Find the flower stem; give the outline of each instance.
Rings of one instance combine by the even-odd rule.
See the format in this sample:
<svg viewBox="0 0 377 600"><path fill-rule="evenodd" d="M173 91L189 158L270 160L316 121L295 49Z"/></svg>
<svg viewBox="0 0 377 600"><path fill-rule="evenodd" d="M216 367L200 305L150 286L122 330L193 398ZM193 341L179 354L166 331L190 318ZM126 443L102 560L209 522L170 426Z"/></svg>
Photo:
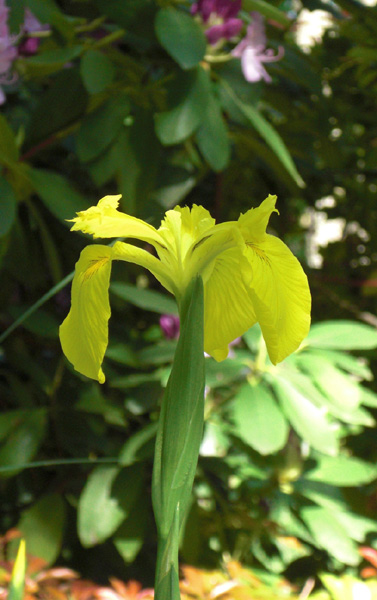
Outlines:
<svg viewBox="0 0 377 600"><path fill-rule="evenodd" d="M179 600L178 554L180 533L183 521L191 501L192 489L203 431L204 409L204 387L205 383L203 337L203 284L200 277L196 277L188 287L180 304L181 331L173 363L172 371L163 397L157 434L152 486L152 499L158 534L158 550L155 585L155 600Z"/></svg>

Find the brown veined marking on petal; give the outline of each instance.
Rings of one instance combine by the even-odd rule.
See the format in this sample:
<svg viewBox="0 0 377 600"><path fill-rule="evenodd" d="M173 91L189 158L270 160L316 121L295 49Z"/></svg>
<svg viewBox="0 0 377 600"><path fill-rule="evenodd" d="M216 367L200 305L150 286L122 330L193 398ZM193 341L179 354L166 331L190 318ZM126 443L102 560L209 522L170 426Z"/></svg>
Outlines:
<svg viewBox="0 0 377 600"><path fill-rule="evenodd" d="M269 259L263 251L256 245L250 242L246 242L246 245L251 248L259 258L268 264L269 267L270 265L270 261Z"/></svg>
<svg viewBox="0 0 377 600"><path fill-rule="evenodd" d="M83 274L83 278L82 281L85 282L89 279L103 266L111 259L108 257L101 257L97 259L90 261L89 267L86 270Z"/></svg>
<svg viewBox="0 0 377 600"><path fill-rule="evenodd" d="M201 245L212 236L210 235L208 235L204 237L191 248L191 253L192 253Z"/></svg>

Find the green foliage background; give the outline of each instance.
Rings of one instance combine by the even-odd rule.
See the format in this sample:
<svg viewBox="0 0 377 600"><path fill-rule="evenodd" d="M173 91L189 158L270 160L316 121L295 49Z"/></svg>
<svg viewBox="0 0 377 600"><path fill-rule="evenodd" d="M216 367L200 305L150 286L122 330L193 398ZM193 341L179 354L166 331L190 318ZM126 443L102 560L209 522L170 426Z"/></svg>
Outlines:
<svg viewBox="0 0 377 600"><path fill-rule="evenodd" d="M258 328L251 329L223 364L206 358L207 380L206 425L192 503L181 548L183 562L214 567L226 555L274 573L284 573L299 583L322 570L358 572L360 544L377 546L376 495L376 428L377 388L372 376L376 361L377 202L377 127L375 115L377 84L376 10L351 0L302 2L307 9L321 8L333 14L333 24L310 53L303 53L294 40L295 3L243 0L244 17L257 7L266 17L269 46L284 45L285 58L267 66L274 83L246 83L238 60L212 61L202 29L189 13L190 2L143 0L9 0L12 30L18 33L25 6L52 29L41 39L37 54L17 59L18 81L6 88L7 98L0 116L0 320L4 332L45 294L45 302L1 341L0 368L0 529L19 528L26 537L28 551L52 563L59 560L102 582L111 574L153 582L156 539L151 510L151 469L160 398L169 373L177 341L164 339L158 323L159 315L176 312L173 300L162 293L155 282L133 265L114 266L111 289L112 317L105 365L107 384L101 387L75 374L62 356L56 332L69 307L69 275L88 237L70 231L66 221L107 194L122 194L122 209L157 226L166 209L178 204L203 204L219 221L232 219L276 192L280 216L271 219L271 231L281 236L305 265L313 295L313 327L304 347L276 368L269 363ZM306 264L313 218L318 211L346 221L342 240L323 249L323 266L315 270ZM334 197L333 206L318 209L319 198Z"/></svg>

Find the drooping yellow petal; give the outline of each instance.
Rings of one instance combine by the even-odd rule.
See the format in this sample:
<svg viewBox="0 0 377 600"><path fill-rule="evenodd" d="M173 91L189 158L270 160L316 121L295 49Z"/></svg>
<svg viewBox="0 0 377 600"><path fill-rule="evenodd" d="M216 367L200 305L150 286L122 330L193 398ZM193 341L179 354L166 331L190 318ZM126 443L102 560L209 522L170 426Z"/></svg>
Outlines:
<svg viewBox="0 0 377 600"><path fill-rule="evenodd" d="M60 327L60 336L63 352L77 371L102 383L106 380L101 368L108 341L108 322L111 312L109 302L109 284L112 260L120 260L140 265L148 269L160 282L165 288L174 293L175 284L168 269L155 257L145 250L132 245L121 242L116 242L113 247L98 245L88 246L82 252L76 265L71 294L71 309L67 317Z"/></svg>
<svg viewBox="0 0 377 600"><path fill-rule="evenodd" d="M79 230L85 233L92 234L94 238L115 238L120 237L131 238L135 238L152 243L163 244L163 240L161 236L154 227L139 219L118 211L117 209L121 195L115 196L106 196L100 200L96 206L91 207L84 211L79 212L77 217L71 220L74 224L71 230L75 231Z"/></svg>
<svg viewBox="0 0 377 600"><path fill-rule="evenodd" d="M100 245L95 245L84 248L76 265L71 294L71 308L69 313L60 328L60 336L63 352L76 370L90 378L98 380L102 384L105 380L101 366L108 342L108 321L111 315L108 293L111 268L112 248Z"/></svg>
<svg viewBox="0 0 377 600"><path fill-rule="evenodd" d="M245 283L251 298L257 319L260 324L270 358L273 364L280 362L297 349L308 333L310 325L310 318L311 298L307 278L299 262L285 244L279 238L266 234L264 241L257 245L246 243L245 256L250 269L242 268Z"/></svg>
<svg viewBox="0 0 377 600"><path fill-rule="evenodd" d="M243 281L239 265L240 252L238 248L232 248L219 255L215 261L212 272L204 287L204 322L205 326L204 337L204 350L218 361L224 360L228 354L228 344L246 332L257 321L252 302Z"/></svg>

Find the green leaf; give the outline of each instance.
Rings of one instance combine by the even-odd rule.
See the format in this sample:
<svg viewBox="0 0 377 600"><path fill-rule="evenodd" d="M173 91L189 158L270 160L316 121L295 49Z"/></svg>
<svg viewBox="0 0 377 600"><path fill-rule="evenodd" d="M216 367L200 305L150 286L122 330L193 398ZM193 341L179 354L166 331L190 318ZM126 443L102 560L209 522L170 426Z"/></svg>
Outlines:
<svg viewBox="0 0 377 600"><path fill-rule="evenodd" d="M8 181L0 174L0 188L1 208L0 231L0 238L8 234L12 227L15 221L17 212L17 201L12 187ZM1 131L0 133L0 141L1 139ZM0 119L0 125L1 123L1 117Z"/></svg>
<svg viewBox="0 0 377 600"><path fill-rule="evenodd" d="M119 526L124 519L125 515L116 498L111 497L111 488L115 479L119 472L119 468L111 466L101 466L95 468L89 476L80 497L78 508L78 533L80 540L84 547L90 547L100 543L107 539Z"/></svg>
<svg viewBox="0 0 377 600"><path fill-rule="evenodd" d="M144 540L148 524L149 508L146 494L142 493L134 504L129 515L115 533L113 537L113 542L117 550L125 562L129 563L133 562L143 545Z"/></svg>
<svg viewBox="0 0 377 600"><path fill-rule="evenodd" d="M277 394L285 415L301 438L316 449L326 454L335 455L338 450L338 443L335 431L321 409L316 406L288 381L281 378L271 378L271 382Z"/></svg>
<svg viewBox="0 0 377 600"><path fill-rule="evenodd" d="M323 390L321 386L317 387L317 383L310 370L310 358L308 361L308 371L307 375L294 370L284 370L284 378L290 381L292 385L314 404L319 407L323 407L332 415L345 423L359 424L367 426L374 426L374 420L368 412L359 406L351 403L348 407L342 402L342 398L337 393L330 395ZM348 385L353 389L355 387L358 389L353 391L353 395L358 398L358 402L362 403L363 395L363 387L358 385L352 380L347 378ZM301 352L286 359L286 364L292 363L299 367L302 365L301 356Z"/></svg>
<svg viewBox="0 0 377 600"><path fill-rule="evenodd" d="M140 460L140 458L143 454L143 450L155 437L157 430L158 423L150 423L130 437L121 449L119 456L119 463L123 466L128 466Z"/></svg>
<svg viewBox="0 0 377 600"><path fill-rule="evenodd" d="M29 409L31 410L11 411L0 418L0 433L3 425L5 428L6 436L1 438L0 455L0 466L15 466L15 470L3 473L1 477L9 477L14 475L20 470L22 470L22 465L26 464L31 461L38 449L44 437L46 429L46 411L43 409Z"/></svg>
<svg viewBox="0 0 377 600"><path fill-rule="evenodd" d="M99 93L106 89L113 80L115 69L113 64L109 58L104 53L94 49L89 49L82 57L80 65L80 71L85 87L90 94L94 94Z"/></svg>
<svg viewBox="0 0 377 600"><path fill-rule="evenodd" d="M191 502L192 488L203 433L205 370L203 342L204 332L203 316L204 312L203 280L199 276L193 279L182 300L180 308L181 330L173 366L163 398L157 434L152 483L152 501L158 533L158 550L155 585L156 598L169 598L179 600L178 552L181 528Z"/></svg>
<svg viewBox="0 0 377 600"><path fill-rule="evenodd" d="M270 19L277 22L286 27L291 25L292 23L291 19L281 10L270 3L263 0L242 0L242 7L245 11L249 12L256 11L262 14L265 18Z"/></svg>
<svg viewBox="0 0 377 600"><path fill-rule="evenodd" d="M106 351L106 358L109 358L114 361L121 364L134 367L138 367L139 365L136 355L135 351L128 345L121 343L112 344L111 341Z"/></svg>
<svg viewBox="0 0 377 600"><path fill-rule="evenodd" d="M49 85L44 93L38 94L39 100L34 110L31 112L25 145L26 143L27 148L47 139L73 123L83 115L86 108L88 97L87 93L82 83L78 69L71 68L61 70L57 74L50 78ZM52 106L55 110L50 110Z"/></svg>
<svg viewBox="0 0 377 600"><path fill-rule="evenodd" d="M158 371L150 373L134 374L127 376L117 377L111 378L111 387L123 389L136 388L146 383L157 382L161 381L161 375Z"/></svg>
<svg viewBox="0 0 377 600"><path fill-rule="evenodd" d="M138 47L147 48L151 45L156 43L153 24L156 11L156 2L153 0L128 0L125 4L125 0L95 0L99 13L108 17L111 22L114 22L124 29L127 41L133 43Z"/></svg>
<svg viewBox="0 0 377 600"><path fill-rule="evenodd" d="M181 202L188 194L192 190L196 183L196 179L195 174L192 169L188 169L173 165L168 164L163 166L159 174L159 180L157 183L157 189L154 190L153 195L153 200L155 200L166 209L170 208Z"/></svg>
<svg viewBox="0 0 377 600"><path fill-rule="evenodd" d="M249 104L244 104L233 92L229 85L222 79L221 84L225 96L227 100L238 108L259 134L270 147L281 162L289 174L299 187L305 187L304 183L283 140L274 128L255 107Z"/></svg>
<svg viewBox="0 0 377 600"><path fill-rule="evenodd" d="M16 142L16 138L14 133L12 129L8 123L4 115L0 114L0 162L6 165L13 162L17 162L19 158L19 151Z"/></svg>
<svg viewBox="0 0 377 600"><path fill-rule="evenodd" d="M197 69L187 73L183 72L178 75L171 85L170 92L173 106L170 110L157 114L155 118L156 132L161 142L165 145L171 145L180 143L190 136L197 129L203 118L203 108L209 100L210 96L210 88L208 75L200 65Z"/></svg>
<svg viewBox="0 0 377 600"><path fill-rule="evenodd" d="M178 9L171 7L160 9L156 15L155 24L155 29L157 37L161 44L171 57L180 65L182 69L190 69L196 66L203 58L205 54L207 43L205 35L200 26L192 16Z"/></svg>
<svg viewBox="0 0 377 600"><path fill-rule="evenodd" d="M89 162L101 154L111 143L118 134L122 127L125 119L130 110L130 104L126 95L122 94L111 98L97 110L89 114L83 121L76 137L76 144L78 157L83 162Z"/></svg>
<svg viewBox="0 0 377 600"><path fill-rule="evenodd" d="M123 407L111 401L110 396L103 396L99 386L94 384L95 385L85 387L79 397L79 399L75 406L75 411L82 411L91 414L101 415L106 422L112 425L123 427L127 426Z"/></svg>
<svg viewBox="0 0 377 600"><path fill-rule="evenodd" d="M111 143L103 152L86 164L86 166L94 183L98 188L101 187L108 182L115 176L118 169L118 142L120 135L118 135L115 139L114 143Z"/></svg>
<svg viewBox="0 0 377 600"><path fill-rule="evenodd" d="M139 467L130 467L120 470L119 467L101 465L95 468L90 475L80 497L78 509L78 533L82 544L86 547L91 547L104 541L113 534L128 515L135 501L140 489L143 474Z"/></svg>
<svg viewBox="0 0 377 600"><path fill-rule="evenodd" d="M75 58L79 57L84 47L78 45L77 46L57 48L46 50L27 59L27 68L36 74L49 74L62 67L67 63L74 60Z"/></svg>
<svg viewBox="0 0 377 600"><path fill-rule="evenodd" d="M362 386L361 391L361 403L366 406L370 407L377 408L377 394L376 394L369 389Z"/></svg>
<svg viewBox="0 0 377 600"><path fill-rule="evenodd" d="M206 384L212 389L227 386L236 381L241 381L245 379L245 374L249 372L248 368L244 366L246 362L242 359L233 358L232 360L225 360L220 363L209 357L206 361Z"/></svg>
<svg viewBox="0 0 377 600"><path fill-rule="evenodd" d="M62 541L65 521L65 504L60 494L50 494L41 498L29 508L22 512L21 518L17 526L26 541L27 552L36 557L42 558L49 564L54 563L61 550Z"/></svg>
<svg viewBox="0 0 377 600"><path fill-rule="evenodd" d="M352 539L360 543L364 541L366 537L369 533L377 531L377 524L375 520L354 513L342 511L337 511L337 520L341 523Z"/></svg>
<svg viewBox="0 0 377 600"><path fill-rule="evenodd" d="M48 170L35 168L30 170L30 177L32 184L46 207L55 217L64 222L75 217L75 213L81 210L84 210L90 206L90 202L72 187L66 178L55 172ZM70 223L65 224L70 227Z"/></svg>
<svg viewBox="0 0 377 600"><path fill-rule="evenodd" d="M56 317L45 310L39 308L39 310L27 318L23 322L23 326L27 330L34 334L53 339L58 337L59 320ZM29 307L20 305L10 308L10 314L15 318L21 317Z"/></svg>
<svg viewBox="0 0 377 600"><path fill-rule="evenodd" d="M357 486L369 483L377 478L377 467L357 458L340 455L336 457L330 457L328 456L319 458L317 466L313 469L304 475L308 480L321 482L336 486Z"/></svg>
<svg viewBox="0 0 377 600"><path fill-rule="evenodd" d="M158 365L172 362L175 352L177 344L175 340L163 340L151 346L147 346L141 350L139 352L137 356L139 363L145 365Z"/></svg>
<svg viewBox="0 0 377 600"><path fill-rule="evenodd" d="M175 300L159 292L152 290L140 288L132 285L119 282L115 282L110 285L110 291L120 298L140 308L162 314L177 314L177 306Z"/></svg>
<svg viewBox="0 0 377 600"><path fill-rule="evenodd" d="M203 119L196 133L196 138L199 148L206 160L213 170L217 172L221 171L227 166L230 156L230 146L228 132L222 114L220 105L217 99L214 95L209 95L209 101L204 104Z"/></svg>
<svg viewBox="0 0 377 600"><path fill-rule="evenodd" d="M321 482L307 480L304 476L293 483L294 491L318 505L325 508L337 511L346 510L346 503L342 491L338 488L334 486Z"/></svg>
<svg viewBox="0 0 377 600"><path fill-rule="evenodd" d="M319 354L312 352L308 353L302 352L297 355L296 362L317 385L322 392L326 395L337 408L346 412L358 407L361 399L360 394L360 387L353 383L350 377L335 367L327 360Z"/></svg>
<svg viewBox="0 0 377 600"><path fill-rule="evenodd" d="M360 378L369 381L373 381L373 374L371 370L368 366L365 359L338 351L321 349L320 356L347 372Z"/></svg>
<svg viewBox="0 0 377 600"><path fill-rule="evenodd" d="M161 165L163 155L161 145L155 133L153 115L151 111L140 109L133 110L133 122L121 130L113 147L113 154L117 169L117 178L119 191L122 195L122 208L127 214L151 217L151 196L156 187L156 181Z"/></svg>
<svg viewBox="0 0 377 600"><path fill-rule="evenodd" d="M27 5L35 16L44 24L48 24L57 29L64 37L68 39L74 37L74 20L70 17L62 12L54 0L27 0Z"/></svg>
<svg viewBox="0 0 377 600"><path fill-rule="evenodd" d="M270 391L263 384L253 385L247 382L241 388L231 405L231 417L234 424L234 430L232 427L232 432L261 454L266 455L279 451L286 443L288 435L288 425L282 413Z"/></svg>
<svg viewBox="0 0 377 600"><path fill-rule="evenodd" d="M300 514L301 517L307 526L311 534L319 547L328 552L335 558L345 564L354 566L360 563L361 558L358 552L356 544L350 538L349 534L338 521L335 513L324 508L313 506L302 507Z"/></svg>
<svg viewBox="0 0 377 600"><path fill-rule="evenodd" d="M196 277L184 296L181 316L181 332L170 377L163 398L157 435L152 488L153 505L159 536L166 539L173 526L180 528L191 500L192 487L203 433L205 368L204 363L203 336L203 285L201 277Z"/></svg>
<svg viewBox="0 0 377 600"><path fill-rule="evenodd" d="M323 348L347 350L370 349L377 347L377 331L374 327L354 321L338 320L340 321L329 321L313 325L305 341L305 345L317 348Z"/></svg>

